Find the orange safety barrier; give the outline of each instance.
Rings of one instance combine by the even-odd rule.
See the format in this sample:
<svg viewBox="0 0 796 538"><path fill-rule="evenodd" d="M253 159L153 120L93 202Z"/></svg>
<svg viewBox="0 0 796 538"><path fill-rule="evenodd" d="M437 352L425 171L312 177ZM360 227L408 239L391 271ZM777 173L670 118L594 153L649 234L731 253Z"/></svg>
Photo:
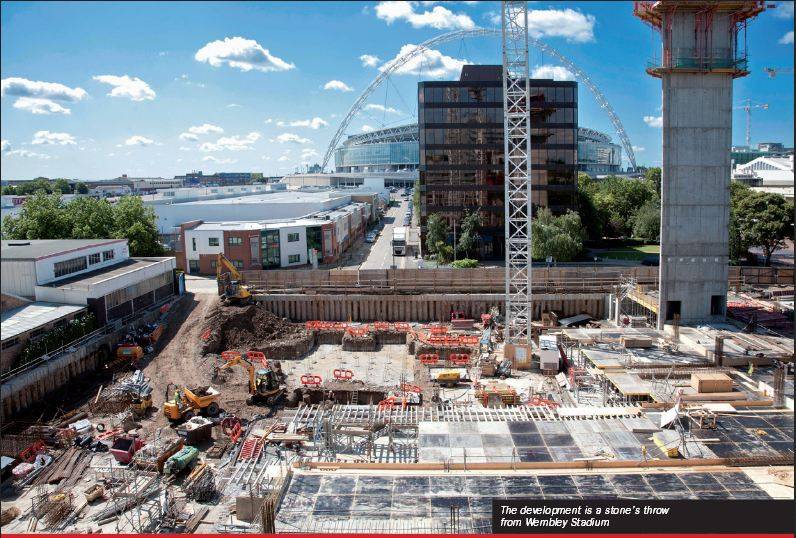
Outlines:
<svg viewBox="0 0 796 538"><path fill-rule="evenodd" d="M437 364L439 361L439 354L420 354L419 359L422 364Z"/></svg>
<svg viewBox="0 0 796 538"><path fill-rule="evenodd" d="M242 430L241 422L239 418L235 416L230 416L223 419L221 423L222 432L229 437L233 444L237 441L241 434Z"/></svg>
<svg viewBox="0 0 796 538"><path fill-rule="evenodd" d="M318 386L322 383L322 379L320 376L311 374L303 374L300 379L302 385L307 386Z"/></svg>
<svg viewBox="0 0 796 538"><path fill-rule="evenodd" d="M395 330L401 332L408 332L410 331L410 327L408 323L402 322L398 322L394 324L394 326Z"/></svg>
<svg viewBox="0 0 796 538"><path fill-rule="evenodd" d="M250 350L246 352L246 356L249 361L253 363L256 362L262 363L263 367L268 368L269 365L264 353L259 351Z"/></svg>
<svg viewBox="0 0 796 538"><path fill-rule="evenodd" d="M340 380L349 380L353 379L354 375L351 370L343 369L335 369L333 373L335 379Z"/></svg>
<svg viewBox="0 0 796 538"><path fill-rule="evenodd" d="M432 335L442 335L447 333L449 329L445 326L433 326L429 328Z"/></svg>
<svg viewBox="0 0 796 538"><path fill-rule="evenodd" d="M390 329L390 323L386 322L374 322L373 325L373 329L376 330L385 331Z"/></svg>
<svg viewBox="0 0 796 538"><path fill-rule="evenodd" d="M45 450L45 443L41 440L37 440L29 446L23 450L18 454L18 458L22 461L31 461L41 452Z"/></svg>
<svg viewBox="0 0 796 538"><path fill-rule="evenodd" d="M539 396L534 396L529 400L529 405L534 406L546 406L550 408L556 408L560 406L558 403L545 398L537 397Z"/></svg>
<svg viewBox="0 0 796 538"><path fill-rule="evenodd" d="M422 389L418 386L405 383L401 383L401 391L406 392L421 393Z"/></svg>
<svg viewBox="0 0 796 538"><path fill-rule="evenodd" d="M369 331L367 327L349 327L345 330L353 336L358 337L362 337L368 335Z"/></svg>
<svg viewBox="0 0 796 538"><path fill-rule="evenodd" d="M221 356L224 361L228 361L241 358L241 353L237 351L227 350L229 351L222 351Z"/></svg>
<svg viewBox="0 0 796 538"><path fill-rule="evenodd" d="M330 328L338 330L343 330L347 328L348 324L344 322L334 322L330 323Z"/></svg>
<svg viewBox="0 0 796 538"><path fill-rule="evenodd" d="M206 329L202 334L201 332L200 338L205 341L208 340L211 334L211 329Z"/></svg>
<svg viewBox="0 0 796 538"><path fill-rule="evenodd" d="M460 365L465 365L469 363L470 359L470 355L466 354L450 354L449 359L453 364Z"/></svg>

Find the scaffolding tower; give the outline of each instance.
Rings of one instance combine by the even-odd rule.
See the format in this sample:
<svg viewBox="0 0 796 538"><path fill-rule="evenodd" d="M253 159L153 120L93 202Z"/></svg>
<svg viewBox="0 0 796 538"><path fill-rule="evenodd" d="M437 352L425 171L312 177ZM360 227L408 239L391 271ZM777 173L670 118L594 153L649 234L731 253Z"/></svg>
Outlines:
<svg viewBox="0 0 796 538"><path fill-rule="evenodd" d="M529 49L527 1L502 1L502 28L505 177L504 225L505 229L505 288L506 300L505 343L517 345L529 345L531 336L531 274L531 226L532 218L529 74Z"/></svg>

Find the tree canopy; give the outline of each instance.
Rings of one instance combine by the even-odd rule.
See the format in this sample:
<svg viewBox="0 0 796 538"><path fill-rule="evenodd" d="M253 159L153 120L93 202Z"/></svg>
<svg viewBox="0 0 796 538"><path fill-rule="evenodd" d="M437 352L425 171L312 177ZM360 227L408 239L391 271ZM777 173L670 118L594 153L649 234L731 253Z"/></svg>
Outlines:
<svg viewBox="0 0 796 538"><path fill-rule="evenodd" d="M785 239L793 239L794 235L793 213L794 209L793 203L788 201L781 195L769 193L752 192L741 198L734 204L738 229L743 244L749 247L756 246L761 247L765 258L764 265L769 266L772 254L785 246Z"/></svg>
<svg viewBox="0 0 796 538"><path fill-rule="evenodd" d="M658 199L654 180L642 180L630 179L613 176L597 181L579 176L579 209L590 238L596 238L606 235L612 237L633 236L634 218L639 209L647 202ZM600 235L598 236L593 232L599 230Z"/></svg>
<svg viewBox="0 0 796 538"><path fill-rule="evenodd" d="M64 204L59 194L48 194L40 191L26 201L17 217L8 216L3 220L2 233L3 237L9 239L88 239L121 238L128 239L131 256L160 256L164 250L158 239L156 217L152 208L145 207L139 197L127 196L122 198L114 205L103 199L80 197Z"/></svg>
<svg viewBox="0 0 796 538"><path fill-rule="evenodd" d="M556 217L546 208L539 211L532 224L532 257L536 259L545 259L550 256L557 261L564 262L573 260L581 253L586 232L581 223L580 215L571 211L563 215Z"/></svg>
<svg viewBox="0 0 796 538"><path fill-rule="evenodd" d="M461 221L461 230L458 235L456 248L457 252L466 255L472 254L478 247L480 240L480 236L477 231L481 225L480 215L478 210L472 211L467 210Z"/></svg>

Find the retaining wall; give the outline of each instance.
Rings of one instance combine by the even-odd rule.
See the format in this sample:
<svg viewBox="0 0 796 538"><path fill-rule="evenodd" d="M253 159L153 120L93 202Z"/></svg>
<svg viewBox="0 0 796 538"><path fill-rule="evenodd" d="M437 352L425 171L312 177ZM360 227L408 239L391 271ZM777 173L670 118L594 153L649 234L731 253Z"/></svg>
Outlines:
<svg viewBox="0 0 796 538"><path fill-rule="evenodd" d="M300 293L286 294L259 294L254 297L276 315L298 322L312 320L366 322L376 321L439 322L449 322L451 311L463 311L466 316L478 320L482 313L488 313L493 306L503 312L504 294L444 294L388 295L350 294L342 295L306 294ZM561 294L535 294L533 298L534 308L533 318L539 319L542 312L555 311L562 317L585 313L599 319L605 318L607 296L603 293Z"/></svg>

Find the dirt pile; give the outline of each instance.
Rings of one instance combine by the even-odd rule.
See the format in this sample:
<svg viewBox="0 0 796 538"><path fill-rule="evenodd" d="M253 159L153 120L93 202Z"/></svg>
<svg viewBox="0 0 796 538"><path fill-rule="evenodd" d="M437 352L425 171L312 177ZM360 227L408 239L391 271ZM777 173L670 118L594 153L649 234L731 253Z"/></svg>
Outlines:
<svg viewBox="0 0 796 538"><path fill-rule="evenodd" d="M255 350L264 352L269 359L274 360L296 359L309 352L313 346L313 336L307 332L302 324L291 323L275 315L259 305L239 306L226 306L219 304L207 318L203 337L206 336L203 353L219 353L226 350Z"/></svg>

